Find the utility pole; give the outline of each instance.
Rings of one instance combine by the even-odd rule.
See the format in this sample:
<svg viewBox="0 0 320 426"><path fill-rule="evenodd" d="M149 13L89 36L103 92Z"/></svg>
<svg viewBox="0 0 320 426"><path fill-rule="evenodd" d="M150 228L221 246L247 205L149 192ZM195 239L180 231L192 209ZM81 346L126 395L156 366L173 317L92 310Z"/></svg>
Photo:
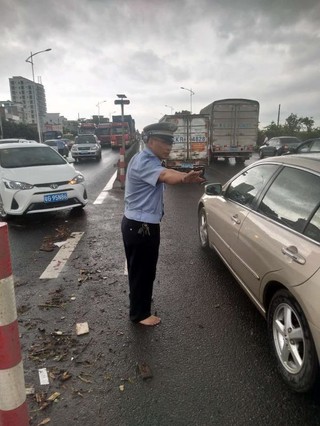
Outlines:
<svg viewBox="0 0 320 426"><path fill-rule="evenodd" d="M280 118L280 114L281 104L279 104L278 111L277 126L279 126Z"/></svg>

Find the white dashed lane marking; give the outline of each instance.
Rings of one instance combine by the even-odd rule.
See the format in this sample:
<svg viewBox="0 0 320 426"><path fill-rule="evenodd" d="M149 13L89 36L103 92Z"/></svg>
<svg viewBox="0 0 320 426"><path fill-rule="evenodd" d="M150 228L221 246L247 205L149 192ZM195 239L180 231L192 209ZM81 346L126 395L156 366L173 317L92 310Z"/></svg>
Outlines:
<svg viewBox="0 0 320 426"><path fill-rule="evenodd" d="M45 270L40 277L40 279L48 279L57 278L69 258L80 240L84 233L85 232L72 232L71 236L61 248L48 266Z"/></svg>
<svg viewBox="0 0 320 426"><path fill-rule="evenodd" d="M116 179L117 175L117 171L116 171L109 181L105 187L93 203L93 204L97 205L98 204L102 204L105 198L107 197L108 193L109 190L112 189L114 182Z"/></svg>

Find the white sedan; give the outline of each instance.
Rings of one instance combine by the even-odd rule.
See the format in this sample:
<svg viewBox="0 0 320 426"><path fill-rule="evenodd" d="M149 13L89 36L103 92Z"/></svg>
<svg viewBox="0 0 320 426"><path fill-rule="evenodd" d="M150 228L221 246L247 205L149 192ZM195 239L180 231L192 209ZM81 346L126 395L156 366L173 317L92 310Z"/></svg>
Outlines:
<svg viewBox="0 0 320 426"><path fill-rule="evenodd" d="M87 203L87 193L83 175L77 171L72 165L48 145L35 143L16 143L0 144L0 217L4 218L10 215L20 215L63 210L68 209L82 209Z"/></svg>

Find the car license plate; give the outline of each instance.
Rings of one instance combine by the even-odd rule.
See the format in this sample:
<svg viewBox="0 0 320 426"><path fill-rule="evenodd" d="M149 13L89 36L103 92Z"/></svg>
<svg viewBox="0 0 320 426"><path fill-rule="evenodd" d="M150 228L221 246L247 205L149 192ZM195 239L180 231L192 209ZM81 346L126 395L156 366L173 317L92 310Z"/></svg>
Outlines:
<svg viewBox="0 0 320 426"><path fill-rule="evenodd" d="M52 194L44 195L44 202L47 203L59 202L60 201L68 200L68 196L67 193L58 193L56 194Z"/></svg>
<svg viewBox="0 0 320 426"><path fill-rule="evenodd" d="M181 163L181 167L184 168L188 168L192 169L193 167L193 165L189 163Z"/></svg>

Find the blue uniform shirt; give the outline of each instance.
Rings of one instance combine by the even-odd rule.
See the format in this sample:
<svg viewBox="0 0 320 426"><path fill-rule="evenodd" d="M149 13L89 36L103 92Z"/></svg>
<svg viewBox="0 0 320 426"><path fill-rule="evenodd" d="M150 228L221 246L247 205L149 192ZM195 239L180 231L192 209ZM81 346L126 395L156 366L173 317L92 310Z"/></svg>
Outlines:
<svg viewBox="0 0 320 426"><path fill-rule="evenodd" d="M157 181L161 172L165 169L161 164L160 159L148 148L146 148L134 156L129 163L126 174L125 191L125 209L124 214L129 219L147 223L160 223L163 215L163 198L164 184Z"/></svg>

